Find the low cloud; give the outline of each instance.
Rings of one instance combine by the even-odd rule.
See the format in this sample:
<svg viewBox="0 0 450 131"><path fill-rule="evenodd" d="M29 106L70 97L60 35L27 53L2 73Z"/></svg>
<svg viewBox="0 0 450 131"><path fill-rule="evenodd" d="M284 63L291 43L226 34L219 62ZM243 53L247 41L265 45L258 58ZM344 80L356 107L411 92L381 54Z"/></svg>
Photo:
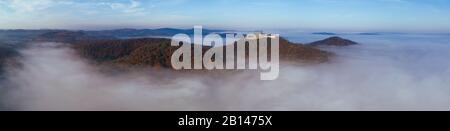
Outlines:
<svg viewBox="0 0 450 131"><path fill-rule="evenodd" d="M100 2L99 5L105 5L110 7L111 9L116 10L120 10L125 13L135 13L140 12L144 10L144 8L141 8L141 2L137 0L130 0L129 3L117 2Z"/></svg>
<svg viewBox="0 0 450 131"><path fill-rule="evenodd" d="M71 0L7 0L3 1L0 1L0 5L3 5L15 11L15 12L24 13L37 12L49 9L49 8L54 7L69 6L69 8L73 8L86 9L82 7L88 7L95 8L95 6L106 6L114 10L119 10L125 13L136 13L144 10L141 5L141 3L139 0L119 1L108 1L103 0L89 1L76 2Z"/></svg>
<svg viewBox="0 0 450 131"><path fill-rule="evenodd" d="M327 63L318 65L297 65L281 64L280 79L273 81L259 81L259 74L247 73L219 76L209 76L194 74L180 74L169 71L155 71L135 72L112 75L98 72L97 66L90 65L80 58L69 48L49 43L42 43L37 46L20 51L24 56L21 62L24 67L12 69L7 77L11 84L8 92L5 98L7 105L16 110L446 110L450 109L450 82L446 79L450 77L449 45L432 43L403 43L393 44L388 41L383 41L384 44L365 44L356 46L340 48L325 48L338 54L337 58Z"/></svg>
<svg viewBox="0 0 450 131"><path fill-rule="evenodd" d="M16 11L17 12L23 12L21 13L28 12L32 12L44 10L57 5L66 4L73 4L73 2L66 0L5 0L7 1L2 1L0 4L6 5L8 7Z"/></svg>

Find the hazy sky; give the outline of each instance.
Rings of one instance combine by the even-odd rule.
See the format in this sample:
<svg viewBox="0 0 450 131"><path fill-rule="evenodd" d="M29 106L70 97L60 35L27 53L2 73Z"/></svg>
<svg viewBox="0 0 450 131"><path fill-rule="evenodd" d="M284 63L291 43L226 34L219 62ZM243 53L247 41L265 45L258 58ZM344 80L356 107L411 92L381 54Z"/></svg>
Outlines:
<svg viewBox="0 0 450 131"><path fill-rule="evenodd" d="M7 29L34 29L43 28L76 29L91 29L134 28L146 28L173 27L190 28L196 25L202 25L211 28L240 29L286 29L302 31L384 31L407 32L450 32L450 0L444 0L0 0L0 28Z"/></svg>

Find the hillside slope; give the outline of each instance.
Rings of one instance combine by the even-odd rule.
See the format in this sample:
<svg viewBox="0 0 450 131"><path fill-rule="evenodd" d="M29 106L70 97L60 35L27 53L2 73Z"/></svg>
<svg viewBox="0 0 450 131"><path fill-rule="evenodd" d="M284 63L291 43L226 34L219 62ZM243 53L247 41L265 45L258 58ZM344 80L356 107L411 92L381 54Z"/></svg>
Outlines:
<svg viewBox="0 0 450 131"><path fill-rule="evenodd" d="M346 46L355 45L359 43L350 40L341 38L339 37L332 37L322 40L310 43L309 45L312 46Z"/></svg>
<svg viewBox="0 0 450 131"><path fill-rule="evenodd" d="M74 49L83 57L101 64L105 64L132 66L147 66L158 67L171 68L171 57L174 51L180 47L170 46L171 41L170 39L152 38L147 38L145 39L112 40L94 41L84 41L73 45ZM300 44L294 44L282 38L280 40L280 59L283 61L293 61L307 63L319 63L328 61L333 54L322 50ZM212 47L203 47L204 52Z"/></svg>

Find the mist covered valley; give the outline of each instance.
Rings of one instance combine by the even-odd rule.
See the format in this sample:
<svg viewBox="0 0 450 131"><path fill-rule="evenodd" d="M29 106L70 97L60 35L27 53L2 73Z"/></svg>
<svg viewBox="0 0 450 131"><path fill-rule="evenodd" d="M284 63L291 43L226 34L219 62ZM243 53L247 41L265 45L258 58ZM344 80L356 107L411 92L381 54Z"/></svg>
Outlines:
<svg viewBox="0 0 450 131"><path fill-rule="evenodd" d="M342 37L355 41L361 44L343 47L328 46L319 48L333 53L337 55L325 63L309 65L299 65L288 63L280 63L280 77L274 81L259 81L259 75L244 72L235 74L216 77L195 74L189 75L184 74L180 75L171 71L159 70L133 71L115 75L108 75L98 70L98 66L89 62L76 53L74 49L62 43L46 42L31 42L25 47L18 51L21 57L17 60L20 66L13 64L6 65L1 87L1 110L183 110L319 110L450 110L450 81L450 63L448 59L450 55L450 39L448 35L343 35ZM290 41L306 43L322 39L328 36L294 34L287 37Z"/></svg>

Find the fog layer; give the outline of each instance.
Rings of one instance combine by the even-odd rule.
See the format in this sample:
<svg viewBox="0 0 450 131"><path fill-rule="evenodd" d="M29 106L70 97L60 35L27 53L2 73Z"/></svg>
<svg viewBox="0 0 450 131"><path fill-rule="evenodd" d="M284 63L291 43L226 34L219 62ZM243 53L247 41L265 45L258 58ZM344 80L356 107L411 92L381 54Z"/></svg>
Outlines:
<svg viewBox="0 0 450 131"><path fill-rule="evenodd" d="M98 72L97 67L89 64L77 56L70 48L54 43L37 43L30 47L21 51L23 57L20 61L23 67L18 68L10 67L7 78L9 88L4 99L6 105L15 110L450 110L450 60L450 47L447 38L417 37L413 40L409 39L375 38L371 39L354 37L361 45L346 47L329 47L324 49L337 53L337 57L328 63L306 66L282 64L280 68L280 77L274 81L259 81L259 74L249 73L243 73L215 78L203 75L177 76L174 72L156 71L123 74L111 76ZM161 76L173 76L167 78Z"/></svg>

